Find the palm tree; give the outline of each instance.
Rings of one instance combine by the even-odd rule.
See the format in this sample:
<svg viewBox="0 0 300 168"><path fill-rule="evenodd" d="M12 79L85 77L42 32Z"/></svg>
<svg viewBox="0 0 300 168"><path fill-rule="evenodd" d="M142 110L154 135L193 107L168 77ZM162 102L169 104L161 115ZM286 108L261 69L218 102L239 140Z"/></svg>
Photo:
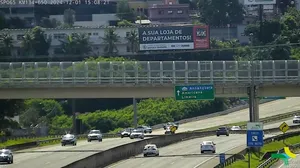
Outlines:
<svg viewBox="0 0 300 168"><path fill-rule="evenodd" d="M115 31L115 29L111 28L109 28L105 30L104 38L103 36L102 38L104 42L103 43L105 44L104 51L107 55L111 56L118 53L118 49L117 48L116 43L119 42L120 36L118 36L118 35Z"/></svg>
<svg viewBox="0 0 300 168"><path fill-rule="evenodd" d="M26 55L33 56L35 55L35 51L34 46L35 40L34 36L31 32L27 32L23 37L22 43L22 47Z"/></svg>
<svg viewBox="0 0 300 168"><path fill-rule="evenodd" d="M13 47L13 39L11 35L7 34L3 33L5 34L1 34L0 37L0 46L2 47L0 47L3 52L3 55L7 56L11 55L11 50Z"/></svg>
<svg viewBox="0 0 300 168"><path fill-rule="evenodd" d="M126 38L128 42L128 45L130 45L130 49L132 53L134 53L138 51L139 47L139 43L138 34L136 30L132 30Z"/></svg>
<svg viewBox="0 0 300 168"><path fill-rule="evenodd" d="M67 37L63 40L60 40L61 44L61 48L63 52L69 55L73 54L74 55L88 54L91 50L91 44L89 40L89 36L87 34L79 33L81 34L73 33L72 34L65 36Z"/></svg>

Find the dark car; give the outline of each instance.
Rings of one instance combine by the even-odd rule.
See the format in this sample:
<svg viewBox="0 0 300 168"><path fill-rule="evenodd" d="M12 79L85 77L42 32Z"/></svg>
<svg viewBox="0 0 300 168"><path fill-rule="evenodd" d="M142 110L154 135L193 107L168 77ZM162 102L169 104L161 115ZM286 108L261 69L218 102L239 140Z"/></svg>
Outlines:
<svg viewBox="0 0 300 168"><path fill-rule="evenodd" d="M63 136L61 141L61 145L64 146L68 144L70 144L74 146L78 145L77 144L77 139L75 135L69 134L67 134Z"/></svg>
<svg viewBox="0 0 300 168"><path fill-rule="evenodd" d="M216 132L217 137L218 136L223 135L229 136L229 131L227 127L220 127Z"/></svg>
<svg viewBox="0 0 300 168"><path fill-rule="evenodd" d="M13 162L13 155L11 150L7 149L4 149L0 150L0 162L5 162L9 164L12 164Z"/></svg>
<svg viewBox="0 0 300 168"><path fill-rule="evenodd" d="M171 122L169 122L165 124L164 123L163 127L165 130L169 127L173 126L176 127L177 130L179 126L179 123L175 122L177 123Z"/></svg>

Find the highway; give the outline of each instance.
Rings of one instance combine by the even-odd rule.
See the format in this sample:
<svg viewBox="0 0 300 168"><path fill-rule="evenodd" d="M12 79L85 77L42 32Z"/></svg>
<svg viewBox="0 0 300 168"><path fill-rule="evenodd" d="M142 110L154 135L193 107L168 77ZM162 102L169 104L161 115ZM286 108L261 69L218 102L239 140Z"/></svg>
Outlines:
<svg viewBox="0 0 300 168"><path fill-rule="evenodd" d="M141 140L140 139L120 138L111 138L105 139L101 142L95 141L90 142L84 141L78 141L76 146L65 146L63 147L59 144L38 149L30 149L19 151L14 155L14 164L8 165L4 164L0 164L0 167L15 168L35 168L39 167L46 168L58 168L66 165L77 160L81 159L98 152L121 145L132 142Z"/></svg>
<svg viewBox="0 0 300 168"><path fill-rule="evenodd" d="M235 122L248 121L249 119L249 109L245 109L245 110L238 111L236 112L230 113L226 115L214 117L192 122L187 123L179 125L179 129L177 130L178 134L179 132L183 132L202 129L218 126L224 124L237 123ZM300 98L287 98L283 100L278 100L266 103L259 106L259 118L263 118L280 114L282 114L293 111L300 110ZM161 130L157 130L153 131L153 134L163 134L164 130L162 128Z"/></svg>
<svg viewBox="0 0 300 168"><path fill-rule="evenodd" d="M48 146L40 148L35 148L27 150L22 151L23 153L14 153L14 164L10 165L1 165L0 167L17 168L30 168L34 167L53 168L57 168L63 166L80 159L84 158L102 150L106 150L110 148L131 142L136 141L128 138L113 138L109 139L104 139L102 143L96 142L79 141L75 147L71 146L67 146L63 147L59 145ZM241 111L222 116L211 118L184 124L180 125L178 132L184 132L184 131L201 129L210 127L242 121L248 120L248 110L241 110ZM279 114L297 110L300 110L300 98L286 98L288 99L275 101L260 105L260 118ZM221 137L215 141L218 144L223 142L224 138L226 143L231 138L233 138L233 142L241 140L241 142L245 143L245 139L244 135L231 135L228 137ZM161 129L159 130L154 130L152 134L163 134L165 130ZM232 144L238 145L238 143L231 143L224 146L224 150L227 150L227 147L233 146ZM196 152L200 149L195 147L194 151L188 151L185 153ZM222 151L222 146L218 146L218 150ZM281 122L274 126L278 127ZM188 159L191 160L195 159L195 158L196 157ZM181 150L185 150L184 146ZM198 164L200 162L196 158ZM236 139L240 136L239 140Z"/></svg>
<svg viewBox="0 0 300 168"><path fill-rule="evenodd" d="M223 136L217 137L215 136L200 138L193 139L181 142L182 143L173 144L159 149L160 155L159 157L148 157L144 158L142 154L137 156L133 158L118 162L106 167L109 168L140 168L138 167L147 168L153 168L151 167L160 168L165 168L169 167L176 168L196 168L200 167L204 163L216 156L209 154L200 154L200 144L202 141L209 140L216 142L216 154L221 153L225 153L230 150L246 143L246 135L233 135L233 134L227 137ZM267 138L270 135L266 135Z"/></svg>

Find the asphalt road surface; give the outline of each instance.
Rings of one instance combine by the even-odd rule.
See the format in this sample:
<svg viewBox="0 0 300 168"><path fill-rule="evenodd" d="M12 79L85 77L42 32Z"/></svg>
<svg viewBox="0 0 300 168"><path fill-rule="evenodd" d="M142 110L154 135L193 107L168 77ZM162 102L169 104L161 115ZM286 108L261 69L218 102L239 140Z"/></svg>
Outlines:
<svg viewBox="0 0 300 168"><path fill-rule="evenodd" d="M103 142L96 142L96 141L89 143L86 141L78 141L77 146L67 146L63 147L59 145L48 146L40 148L35 148L21 151L25 153L14 153L14 164L10 165L1 164L0 167L17 168L33 168L37 167L50 168L58 168L62 166L66 165L75 161L89 156L97 152L128 143L137 140L132 140L128 138L112 138L110 139L104 139ZM212 127L220 125L225 124L248 120L248 110L242 110L226 115L202 120L184 124L180 125L177 132L182 132L190 130L194 130ZM288 112L296 110L300 110L300 98L286 98L288 99L275 101L260 105L260 118ZM230 144L223 147L219 145L217 145L218 151L226 150L230 148ZM228 139L228 138L235 137L235 135L231 136L218 139L217 144L222 143L222 139L225 139L224 144ZM161 129L160 130L156 130L151 134L163 134L165 130ZM236 135L237 136L241 136L242 141L245 143L245 139L244 135ZM193 147L195 150L190 152L195 152L200 149ZM233 138L232 142L239 141ZM191 158L187 160L193 160L195 158ZM201 163L196 159L198 164ZM180 149L184 151L184 148ZM228 142L226 143L235 144ZM200 143L198 141L198 146Z"/></svg>
<svg viewBox="0 0 300 168"><path fill-rule="evenodd" d="M244 121L248 121L249 119L249 109L244 109L246 110L242 110L225 115L201 120L187 123L179 125L179 129L175 132L178 132L176 133L208 128L218 126L220 125L234 123ZM293 111L300 110L300 98L287 98L283 100L278 100L266 103L259 106L259 117L262 118L268 117ZM160 130L155 130L151 133L153 134L163 134L165 130L164 129L158 129Z"/></svg>
<svg viewBox="0 0 300 168"><path fill-rule="evenodd" d="M102 141L103 142L94 141L90 142L84 141L78 141L76 146L67 146L55 145L42 148L38 149L30 149L19 151L14 154L14 163L10 165L4 164L0 164L0 167L15 168L58 168L66 165L75 161L89 156L95 153L111 148L128 143L141 140L140 139L120 138L109 138Z"/></svg>
<svg viewBox="0 0 300 168"><path fill-rule="evenodd" d="M231 154L226 152L241 145L246 144L246 135L241 135L233 134L227 137L223 135L219 137L215 136L200 138L184 141L180 143L173 144L159 149L160 155L159 157L143 157L142 154L132 158L118 162L106 167L109 168L154 168L152 167L159 168L166 168L170 167L175 168L196 168L200 167L204 163L215 157L215 155L206 153L204 154L200 154L200 143L207 140L216 142L216 154L222 153ZM267 137L271 135L266 135Z"/></svg>

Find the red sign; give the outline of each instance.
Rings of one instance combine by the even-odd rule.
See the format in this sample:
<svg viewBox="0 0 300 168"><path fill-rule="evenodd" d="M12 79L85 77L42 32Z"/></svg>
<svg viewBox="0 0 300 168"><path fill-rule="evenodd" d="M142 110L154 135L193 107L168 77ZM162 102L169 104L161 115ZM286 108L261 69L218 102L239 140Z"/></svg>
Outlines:
<svg viewBox="0 0 300 168"><path fill-rule="evenodd" d="M210 41L209 26L205 25L197 25L193 27L193 35L194 45L194 49L206 49L210 48Z"/></svg>

